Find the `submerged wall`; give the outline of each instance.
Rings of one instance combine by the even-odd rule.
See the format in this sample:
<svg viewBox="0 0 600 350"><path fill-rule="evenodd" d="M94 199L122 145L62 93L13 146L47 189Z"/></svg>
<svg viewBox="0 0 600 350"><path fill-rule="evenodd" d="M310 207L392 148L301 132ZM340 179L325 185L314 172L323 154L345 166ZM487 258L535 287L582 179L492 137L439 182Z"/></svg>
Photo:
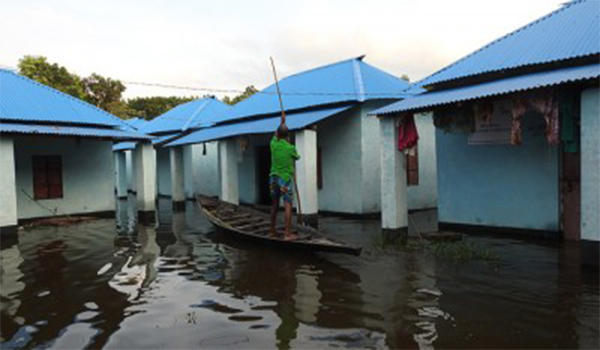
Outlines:
<svg viewBox="0 0 600 350"><path fill-rule="evenodd" d="M581 96L581 209L581 236L582 240L600 241L600 89L596 88L584 90Z"/></svg>
<svg viewBox="0 0 600 350"><path fill-rule="evenodd" d="M114 194L114 168L112 142L88 139L36 137L19 136L14 138L16 170L17 196L17 211L19 219L23 219L52 216L51 211L58 215L100 212L115 210ZM34 201L29 198L34 196L33 187L32 160L33 155L59 155L62 159L63 198Z"/></svg>
<svg viewBox="0 0 600 350"><path fill-rule="evenodd" d="M447 133L440 129L436 129L438 184L439 203L438 208L439 222L554 231L559 231L559 170L558 146L547 144L545 136L545 122L540 115L529 113L523 118L522 135L523 142L521 146L501 145L468 145L468 134L459 132Z"/></svg>

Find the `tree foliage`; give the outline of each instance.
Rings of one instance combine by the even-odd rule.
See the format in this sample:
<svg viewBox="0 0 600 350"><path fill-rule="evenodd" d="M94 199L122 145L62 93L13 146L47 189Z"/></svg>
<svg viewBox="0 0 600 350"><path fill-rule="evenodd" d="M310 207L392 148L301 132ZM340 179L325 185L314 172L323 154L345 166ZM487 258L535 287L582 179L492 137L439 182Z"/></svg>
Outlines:
<svg viewBox="0 0 600 350"><path fill-rule="evenodd" d="M19 62L18 66L20 74L75 97L83 100L122 118L136 117L135 110L130 109L122 99L122 94L126 88L120 81L104 77L94 73L88 77L82 78L56 63L49 63L46 57L25 55Z"/></svg>
<svg viewBox="0 0 600 350"><path fill-rule="evenodd" d="M94 73L87 77L82 79L82 83L85 90L85 100L90 103L100 108L107 110L110 105L120 101L122 94L126 88L119 80L114 80L110 78L106 78L95 73Z"/></svg>
<svg viewBox="0 0 600 350"><path fill-rule="evenodd" d="M61 91L77 98L83 99L85 96L85 91L80 77L69 72L66 68L55 63L52 64L48 62L46 57L26 55L19 62L18 66L20 74Z"/></svg>
<svg viewBox="0 0 600 350"><path fill-rule="evenodd" d="M19 62L19 73L30 78L94 105L124 119L139 117L150 120L181 104L197 99L197 96L183 97L176 96L164 97L160 96L132 98L126 101L121 97L127 88L121 81L102 76L94 73L87 77L82 78L56 63L49 63L46 57L25 55ZM259 91L252 85L245 88L244 92L232 98L227 96L222 99L225 104L233 105L249 97ZM206 95L202 97L215 97Z"/></svg>
<svg viewBox="0 0 600 350"><path fill-rule="evenodd" d="M226 96L221 100L225 103L229 105L234 105L258 92L258 91L253 85L249 85L251 86L246 87L243 93L232 98L228 97L230 96Z"/></svg>

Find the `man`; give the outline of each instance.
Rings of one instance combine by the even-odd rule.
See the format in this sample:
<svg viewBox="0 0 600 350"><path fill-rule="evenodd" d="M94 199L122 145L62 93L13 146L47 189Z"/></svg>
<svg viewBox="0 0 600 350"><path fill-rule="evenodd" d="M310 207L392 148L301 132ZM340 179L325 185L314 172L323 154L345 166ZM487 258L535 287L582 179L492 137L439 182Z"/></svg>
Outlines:
<svg viewBox="0 0 600 350"><path fill-rule="evenodd" d="M270 142L271 158L271 165L269 182L270 192L272 197L271 220L270 237L276 237L276 221L280 197L283 199L285 212L284 218L285 228L284 240L293 240L298 237L291 232L292 211L293 195L292 182L294 175L294 161L300 158L294 145L289 142L289 132L286 124L280 124L275 135Z"/></svg>

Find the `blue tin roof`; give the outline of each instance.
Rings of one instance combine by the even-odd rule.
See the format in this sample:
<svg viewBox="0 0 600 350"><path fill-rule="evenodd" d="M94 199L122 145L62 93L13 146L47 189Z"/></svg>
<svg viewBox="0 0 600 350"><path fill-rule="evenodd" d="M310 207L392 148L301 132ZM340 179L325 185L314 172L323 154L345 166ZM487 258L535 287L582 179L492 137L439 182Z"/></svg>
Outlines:
<svg viewBox="0 0 600 350"><path fill-rule="evenodd" d="M105 126L122 126L124 121L90 104L30 79L5 69L0 69L0 120L5 121L51 123L55 124L59 123L82 124Z"/></svg>
<svg viewBox="0 0 600 350"><path fill-rule="evenodd" d="M580 0L567 3L557 10L511 33L504 36L422 80L416 83L420 86L428 86L443 82L480 74L532 65L547 63L591 55L600 54L600 5L598 0Z"/></svg>
<svg viewBox="0 0 600 350"><path fill-rule="evenodd" d="M360 102L377 99L400 99L412 95L403 91L411 87L409 83L364 62L362 56L305 71L282 79L279 83L282 94L284 109L288 112L299 109L316 106L322 106L346 102ZM280 113L280 107L275 84L274 84L238 103L230 110L222 115L218 121L232 120L258 116L276 115Z"/></svg>
<svg viewBox="0 0 600 350"><path fill-rule="evenodd" d="M142 140L149 139L151 137L137 132L133 132L119 129L107 128L79 127L52 125L40 125L13 123L2 122L0 125L0 134L26 134L39 135L62 136L72 136L98 138L105 138L119 140Z"/></svg>
<svg viewBox="0 0 600 350"><path fill-rule="evenodd" d="M188 135L167 144L167 147L206 142L234 136L255 134L274 133L281 121L280 117L272 117L258 120L245 121L229 124L224 124L198 130ZM286 124L290 130L300 129L347 110L353 106L345 107L332 108L300 113L288 114L286 117Z"/></svg>
<svg viewBox="0 0 600 350"><path fill-rule="evenodd" d="M119 142L112 147L113 151L119 151L134 150L136 146L137 143L135 142Z"/></svg>
<svg viewBox="0 0 600 350"><path fill-rule="evenodd" d="M148 121L142 118L136 117L138 118L133 118L124 120L127 124L133 127L134 129L139 130L146 124L148 123Z"/></svg>
<svg viewBox="0 0 600 350"><path fill-rule="evenodd" d="M565 68L554 70L513 77L470 86L421 94L392 104L369 113L372 115L382 115L420 110L446 104L489 97L499 95L540 88L577 81L600 78L600 63L586 66Z"/></svg>
<svg viewBox="0 0 600 350"><path fill-rule="evenodd" d="M204 98L182 104L172 109L150 121L140 126L140 130L148 134L168 132L177 132L184 131L188 129L201 126L212 125L214 120L219 116L231 108L231 107L214 98Z"/></svg>

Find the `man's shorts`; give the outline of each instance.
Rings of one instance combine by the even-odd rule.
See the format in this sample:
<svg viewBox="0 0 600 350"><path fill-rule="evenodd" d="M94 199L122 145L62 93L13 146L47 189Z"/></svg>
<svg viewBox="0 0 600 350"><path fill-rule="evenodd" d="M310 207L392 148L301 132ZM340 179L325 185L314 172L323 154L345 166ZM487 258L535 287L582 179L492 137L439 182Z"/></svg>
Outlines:
<svg viewBox="0 0 600 350"><path fill-rule="evenodd" d="M278 176L272 175L269 179L270 194L273 200L277 200L281 197L285 203L293 203L293 192L291 184L291 180L285 181Z"/></svg>

